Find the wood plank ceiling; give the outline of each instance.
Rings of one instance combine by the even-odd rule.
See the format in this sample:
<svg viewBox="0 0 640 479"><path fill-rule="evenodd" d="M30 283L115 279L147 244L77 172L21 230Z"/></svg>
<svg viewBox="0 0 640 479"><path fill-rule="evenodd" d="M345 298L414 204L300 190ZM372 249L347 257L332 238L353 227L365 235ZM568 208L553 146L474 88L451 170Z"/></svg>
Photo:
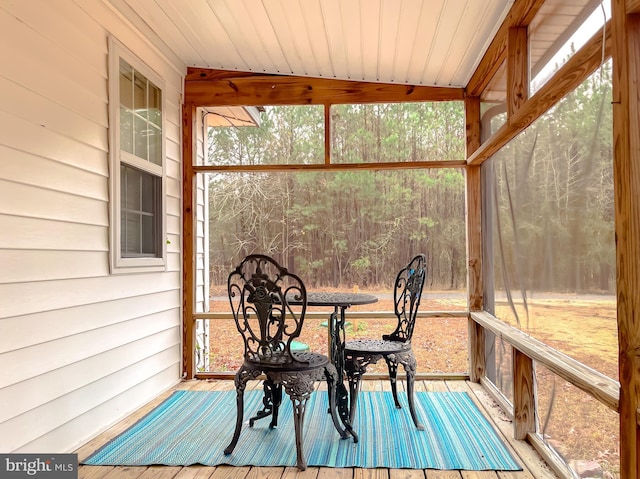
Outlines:
<svg viewBox="0 0 640 479"><path fill-rule="evenodd" d="M160 48L186 67L385 83L462 88L467 86L488 47L514 3L526 3L531 0L104 0L119 14L138 27ZM546 0L529 25L531 71L534 76L570 37L577 27L589 14L600 8L601 0ZM484 101L500 102L505 100L505 72L503 67L487 82L488 87L482 95Z"/></svg>
<svg viewBox="0 0 640 479"><path fill-rule="evenodd" d="M465 86L514 0L203 0L109 0L115 7L136 24L143 23L156 33L158 41L164 42L186 66L194 67L363 81L434 86Z"/></svg>

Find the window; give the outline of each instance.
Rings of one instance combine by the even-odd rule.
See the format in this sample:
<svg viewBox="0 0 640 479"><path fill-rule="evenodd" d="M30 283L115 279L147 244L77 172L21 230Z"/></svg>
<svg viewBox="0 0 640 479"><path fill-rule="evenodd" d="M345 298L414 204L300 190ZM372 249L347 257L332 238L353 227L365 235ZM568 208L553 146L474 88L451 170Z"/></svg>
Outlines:
<svg viewBox="0 0 640 479"><path fill-rule="evenodd" d="M111 262L112 272L129 272L163 270L165 265L164 175L163 83L161 78L113 38L110 43L109 96L111 171Z"/></svg>

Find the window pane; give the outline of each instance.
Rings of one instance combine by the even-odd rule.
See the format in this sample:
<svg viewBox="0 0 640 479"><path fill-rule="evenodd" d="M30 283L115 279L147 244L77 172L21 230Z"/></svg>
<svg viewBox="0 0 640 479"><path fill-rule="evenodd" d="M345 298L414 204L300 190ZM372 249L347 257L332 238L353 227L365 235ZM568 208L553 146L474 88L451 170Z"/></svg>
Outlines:
<svg viewBox="0 0 640 479"><path fill-rule="evenodd" d="M161 191L161 178L126 165L121 165L121 249L123 257L153 256L158 258L162 253L160 233Z"/></svg>
<svg viewBox="0 0 640 479"><path fill-rule="evenodd" d="M121 241L122 255L126 257L134 256L141 251L140 240L141 239L140 234L141 227L140 220L140 215L135 213L125 212L123 215L124 222L123 227L123 232Z"/></svg>
<svg viewBox="0 0 640 479"><path fill-rule="evenodd" d="M153 176L148 174L142 174L141 177L142 192L143 192L141 200L141 210L145 213L153 214L155 206L157 202L154 192L154 183L157 179Z"/></svg>
<svg viewBox="0 0 640 479"><path fill-rule="evenodd" d="M147 81L145 77L136 71L134 79L134 110L139 114L144 117L146 117L147 103Z"/></svg>
<svg viewBox="0 0 640 479"><path fill-rule="evenodd" d="M161 103L161 92L159 88L158 88L150 82L148 84L149 91L148 92L148 118L150 122L159 127L161 127L161 114L162 110Z"/></svg>
<svg viewBox="0 0 640 479"><path fill-rule="evenodd" d="M127 62L121 59L120 62L120 73L119 77L120 81L119 85L120 91L120 148L126 152L133 153L133 69Z"/></svg>
<svg viewBox="0 0 640 479"><path fill-rule="evenodd" d="M133 102L133 69L127 62L121 59L120 62L120 105L125 108L132 111L134 107Z"/></svg>
<svg viewBox="0 0 640 479"><path fill-rule="evenodd" d="M138 157L147 160L149 159L148 154L148 148L147 141L149 134L148 124L147 121L137 116L134 119L134 126L135 148L134 154Z"/></svg>
<svg viewBox="0 0 640 479"><path fill-rule="evenodd" d="M331 163L342 163L401 162L448 160L464 160L464 132L465 128L463 102L421 102L414 103L331 105Z"/></svg>
<svg viewBox="0 0 640 479"><path fill-rule="evenodd" d="M150 123L149 122L147 131L148 135L148 149L149 147L148 155L149 161L160 166L162 165L162 131L158 128Z"/></svg>
<svg viewBox="0 0 640 479"><path fill-rule="evenodd" d="M161 166L163 162L162 151L162 94L161 90L140 73L121 59L120 74L120 95L121 99L120 114L120 149L133 154L139 158Z"/></svg>
<svg viewBox="0 0 640 479"><path fill-rule="evenodd" d="M127 152L132 154L134 153L133 146L133 126L134 118L133 111L123 107L120 107L120 149Z"/></svg>
<svg viewBox="0 0 640 479"><path fill-rule="evenodd" d="M141 251L143 255L154 255L156 251L156 246L154 237L155 221L155 216L143 215L141 216L142 222L142 238Z"/></svg>
<svg viewBox="0 0 640 479"><path fill-rule="evenodd" d="M128 210L140 210L140 172L138 170L121 165L122 181L121 185L123 203Z"/></svg>

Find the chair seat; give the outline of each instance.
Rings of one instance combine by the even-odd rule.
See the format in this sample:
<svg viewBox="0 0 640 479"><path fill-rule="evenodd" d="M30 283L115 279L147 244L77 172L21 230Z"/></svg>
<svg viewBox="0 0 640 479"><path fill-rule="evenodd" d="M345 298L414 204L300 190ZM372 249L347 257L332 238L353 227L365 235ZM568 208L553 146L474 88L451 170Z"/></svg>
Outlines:
<svg viewBox="0 0 640 479"><path fill-rule="evenodd" d="M411 350L411 343L405 343L397 341L393 341L378 339L359 339L357 340L350 340L345 343L345 354L362 353L369 353L392 354Z"/></svg>
<svg viewBox="0 0 640 479"><path fill-rule="evenodd" d="M266 360L255 361L245 360L245 366L251 369L260 369L264 371L303 371L312 370L325 367L329 362L329 358L325 355L306 351L298 352L291 351L291 355L296 361L288 361L286 356L282 355L278 355Z"/></svg>

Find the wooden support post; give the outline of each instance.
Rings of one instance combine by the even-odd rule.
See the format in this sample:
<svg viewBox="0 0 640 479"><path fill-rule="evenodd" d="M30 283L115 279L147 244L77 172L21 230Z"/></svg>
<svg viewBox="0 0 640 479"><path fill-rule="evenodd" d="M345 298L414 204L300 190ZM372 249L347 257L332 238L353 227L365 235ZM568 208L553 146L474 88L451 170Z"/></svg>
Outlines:
<svg viewBox="0 0 640 479"><path fill-rule="evenodd" d="M514 413L514 438L518 440L524 440L529 432L535 432L535 396L534 383L533 360L525 354L514 348L513 351L513 372L514 380L513 393L514 397L513 401Z"/></svg>
<svg viewBox="0 0 640 479"><path fill-rule="evenodd" d="M482 211L481 166L469 166L466 170L466 215L467 237L467 260L468 306L470 311L481 311L483 307L482 258ZM469 371L471 380L477 382L484 376L485 366L484 332L482 327L469 318L468 326L469 344ZM470 97L465 99L466 133L467 156L471 155L480 145L480 97Z"/></svg>
<svg viewBox="0 0 640 479"><path fill-rule="evenodd" d="M521 107L525 103L529 96L529 78L528 33L527 27L511 27L508 32L507 65L507 111L508 117L512 117Z"/></svg>
<svg viewBox="0 0 640 479"><path fill-rule="evenodd" d="M196 342L194 317L195 259L194 230L194 206L196 186L195 182L196 176L193 166L193 162L197 152L196 143L198 135L196 133L196 109L194 105L186 104L183 108L182 128L183 138L183 210L182 214L183 226L183 242L182 246L183 256L183 370L186 379L194 378L195 360L194 355Z"/></svg>
<svg viewBox="0 0 640 479"><path fill-rule="evenodd" d="M468 323L469 335L469 375L471 381L479 383L482 378L486 376L486 360L486 346L485 331L484 327L474 321L470 318Z"/></svg>
<svg viewBox="0 0 640 479"><path fill-rule="evenodd" d="M620 396L619 400L621 479L640 478L640 431L638 427L637 412L640 402L640 311L640 107L640 13L631 13L637 9L638 1L612 0L613 111L614 179L615 203L615 224L617 280L617 313L619 344L619 368Z"/></svg>

